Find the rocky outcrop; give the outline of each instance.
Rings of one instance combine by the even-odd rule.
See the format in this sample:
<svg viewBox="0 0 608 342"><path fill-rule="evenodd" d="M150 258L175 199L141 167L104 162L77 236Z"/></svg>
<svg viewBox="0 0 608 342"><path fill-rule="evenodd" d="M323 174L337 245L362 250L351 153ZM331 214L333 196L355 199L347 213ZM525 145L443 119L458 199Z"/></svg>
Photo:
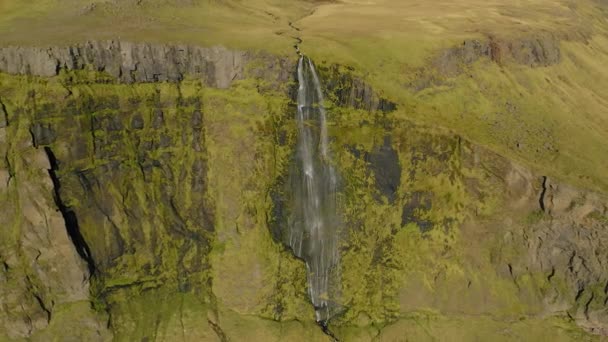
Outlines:
<svg viewBox="0 0 608 342"><path fill-rule="evenodd" d="M276 86L286 84L290 81L295 65L293 60L259 52L230 50L222 47L213 47L209 48L184 45L170 45L113 41L92 41L81 44L43 48L35 47L0 47L0 72L11 74L50 77L58 75L61 71L88 70L103 72L123 83L178 82L187 77L200 79L208 86L219 88L228 88L233 81L251 77L256 77ZM337 105L372 111L377 110L388 112L397 108L394 103L382 97L367 83L352 74L352 70L347 70L337 65L332 65L328 68L318 67L327 80L327 93Z"/></svg>
<svg viewBox="0 0 608 342"><path fill-rule="evenodd" d="M507 205L503 210L509 218L502 218L490 226L502 226L501 252L496 252L496 269L506 277L511 277L521 297L539 297L540 315L565 315L579 326L593 334L608 335L608 315L605 310L608 299L608 276L606 272L608 237L608 199L603 195L576 188L545 176L537 176L522 166L492 157L492 172L500 178L506 188ZM513 223L512 218L529 211L522 224Z"/></svg>
<svg viewBox="0 0 608 342"><path fill-rule="evenodd" d="M526 234L525 242L529 250L529 264L546 274L552 288L547 297L548 304L554 310L564 310L581 326L595 334L608 335L608 315L605 308L608 301L608 277L606 273L606 262L608 258L608 199L598 194L583 191L547 178L543 177L540 199L541 208L549 219L534 224Z"/></svg>
<svg viewBox="0 0 608 342"><path fill-rule="evenodd" d="M396 109L396 104L385 98L359 77L357 77L353 74L353 70L336 64L326 66L318 66L319 71L325 81L324 85L327 96L336 106L348 107L370 111L378 111L389 112Z"/></svg>
<svg viewBox="0 0 608 342"><path fill-rule="evenodd" d="M560 218L568 217L575 221L580 221L590 215L603 215L607 213L606 205L608 204L605 198L597 194L584 192L579 189L558 182L548 177L543 177L542 182L542 191L540 195L539 202L542 210L553 217Z"/></svg>
<svg viewBox="0 0 608 342"><path fill-rule="evenodd" d="M481 59L486 58L500 65L511 63L527 66L533 68L546 67L560 63L562 56L560 45L562 40L572 40L587 39L583 36L558 36L554 34L548 33L514 39L503 38L493 35L489 35L484 39L466 39L460 45L442 50L430 60L428 66L413 71L414 78L409 85L415 92L436 85L441 85L444 79L460 75L470 66Z"/></svg>
<svg viewBox="0 0 608 342"><path fill-rule="evenodd" d="M527 233L526 244L529 248L528 261L532 269L540 270L545 274L550 286L545 298L548 312L566 312L580 326L593 333L601 335L608 335L608 318L605 307L608 297L606 286L608 282L605 265L608 258L605 247L608 243L608 223L588 217L580 222L565 218L555 219L550 222L542 222L533 226Z"/></svg>
<svg viewBox="0 0 608 342"><path fill-rule="evenodd" d="M528 37L520 39L501 39L494 36L489 36L487 40L480 40L472 39L464 41L461 46L451 48L444 51L437 57L434 63L443 74L450 74L455 72L459 68L459 64L470 64L483 57L489 58L493 61L500 64L511 62L532 67L543 67L553 65L559 63L561 59L560 40L554 35L547 34L534 37Z"/></svg>
<svg viewBox="0 0 608 342"><path fill-rule="evenodd" d="M220 47L206 48L183 45L167 45L143 43L134 43L115 41L96 41L64 47L50 47L46 48L30 47L8 47L0 48L0 71L12 74L32 75L48 77L57 75L63 70L80 70L88 68L95 71L102 71L124 83L170 81L177 82L188 76L203 80L206 85L225 89L235 80L243 79L248 71L247 64L254 60L265 60L264 66L253 71L257 76L268 79L276 78L276 82L285 82L289 79L290 61L266 54L231 50Z"/></svg>
<svg viewBox="0 0 608 342"><path fill-rule="evenodd" d="M54 317L56 313L78 304L89 302L89 270L74 248L74 244L66 228L67 222L58 209L54 197L55 185L50 175L51 165L44 150L33 146L28 132L20 129L21 122L6 127L6 120L0 130L0 228L0 300L2 307L0 311L0 339L29 338L35 340L45 340L36 334L51 324L52 320L63 321ZM73 336L93 341L103 341L108 335L103 318L97 316L86 303L83 311L70 318L72 323L84 327Z"/></svg>

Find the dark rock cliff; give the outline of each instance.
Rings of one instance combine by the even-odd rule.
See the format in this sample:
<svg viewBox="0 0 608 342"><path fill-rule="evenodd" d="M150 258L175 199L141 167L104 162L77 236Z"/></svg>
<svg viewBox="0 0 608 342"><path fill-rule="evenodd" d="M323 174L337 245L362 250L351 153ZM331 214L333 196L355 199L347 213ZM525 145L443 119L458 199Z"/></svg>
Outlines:
<svg viewBox="0 0 608 342"><path fill-rule="evenodd" d="M418 91L434 85L440 84L447 78L456 76L463 73L474 63L484 58L502 66L512 63L533 68L547 67L558 64L562 58L562 53L560 45L562 41L584 41L589 38L583 34L573 34L569 36L558 36L554 34L547 33L521 38L502 38L492 35L478 39L468 39L456 46L441 51L432 59L427 67L412 71L416 76L410 85L413 90Z"/></svg>
<svg viewBox="0 0 608 342"><path fill-rule="evenodd" d="M187 76L201 79L210 87L227 88L233 81L245 78L245 68L250 62L262 59L266 62L263 68L258 69L260 76L276 82L287 82L290 74L290 61L265 54L231 50L220 47L206 48L183 45L169 45L112 41L96 41L72 46L40 48L34 47L10 47L0 48L0 71L12 74L23 74L48 77L57 75L63 70L79 70L87 68L98 71L102 71L124 83L169 81L176 82L182 80Z"/></svg>

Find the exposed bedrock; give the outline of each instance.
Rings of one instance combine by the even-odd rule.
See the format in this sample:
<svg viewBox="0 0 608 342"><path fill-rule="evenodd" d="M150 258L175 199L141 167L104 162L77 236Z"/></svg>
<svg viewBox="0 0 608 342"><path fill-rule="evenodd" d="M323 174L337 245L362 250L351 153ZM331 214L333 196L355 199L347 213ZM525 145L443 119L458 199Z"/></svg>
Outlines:
<svg viewBox="0 0 608 342"><path fill-rule="evenodd" d="M396 104L385 98L372 88L373 87L360 78L353 75L352 70L336 64L332 64L326 67L319 67L327 81L325 85L325 89L329 99L337 106L348 107L370 111L378 111L389 112L396 109Z"/></svg>
<svg viewBox="0 0 608 342"><path fill-rule="evenodd" d="M516 38L506 38L494 35L488 35L484 38L474 39L465 39L459 44L450 48L444 49L435 54L426 66L412 71L416 76L409 85L412 90L417 91L436 85L442 84L445 78L454 77L465 72L474 63L485 58L499 65L516 64L533 68L548 67L560 63L562 56L561 43L565 41L585 41L590 38L584 33L574 33L567 35L559 35L547 32Z"/></svg>
<svg viewBox="0 0 608 342"><path fill-rule="evenodd" d="M507 201L502 218L487 225L488 229L495 226L503 236L497 240L502 252L492 256L499 274L510 277L524 302L536 296L539 301L535 310L540 315L565 315L579 326L594 334L608 335L608 316L606 312L608 275L606 268L608 260L608 198L603 195L575 188L543 176L536 175L522 167L510 162L510 166L502 169L507 172L496 173L504 180ZM516 222L517 212L528 212L523 224ZM511 247L515 253L507 252Z"/></svg>
<svg viewBox="0 0 608 342"><path fill-rule="evenodd" d="M33 147L32 138L27 131L19 128L27 123L16 119L14 124L0 128L0 223L1 230L0 239L0 298L2 305L0 312L0 339L30 338L35 341L49 339L43 334L36 334L43 330L52 331L59 325L75 328L73 337L94 341L103 340L107 333L103 317L91 310L89 287L90 269L74 247L74 241L66 227L68 223L58 208L56 195L58 188L51 175L52 166L44 149ZM57 312L70 312L66 316Z"/></svg>
<svg viewBox="0 0 608 342"><path fill-rule="evenodd" d="M169 45L112 41L94 41L65 47L50 47L46 48L28 47L8 47L0 48L0 71L12 74L23 74L48 77L57 75L62 70L79 70L87 68L97 71L103 71L125 83L141 82L174 81L181 81L186 75L203 80L207 85L220 88L227 88L233 81L245 78L245 66L254 60L265 61L264 65L256 70L260 77L266 77L279 83L288 81L291 61L266 54L231 50L220 47L206 48L183 45Z"/></svg>
<svg viewBox="0 0 608 342"><path fill-rule="evenodd" d="M482 57L487 57L497 63L505 63L511 61L516 63L533 67L542 67L557 64L561 60L560 39L554 35L548 34L521 39L502 39L490 36L485 40L478 40L472 39L464 41L461 46L453 47L442 52L436 60L437 66L445 73L454 72L457 67L456 63L461 62L468 64L472 63Z"/></svg>

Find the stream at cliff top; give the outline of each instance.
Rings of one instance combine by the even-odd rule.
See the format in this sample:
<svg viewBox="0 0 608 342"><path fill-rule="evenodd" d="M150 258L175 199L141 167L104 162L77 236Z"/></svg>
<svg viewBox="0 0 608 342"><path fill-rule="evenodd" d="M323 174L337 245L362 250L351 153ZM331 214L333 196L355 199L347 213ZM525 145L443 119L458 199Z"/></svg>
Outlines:
<svg viewBox="0 0 608 342"><path fill-rule="evenodd" d="M339 259L338 250L338 227L340 222L336 204L337 174L332 164L327 132L326 111L323 105L323 94L319 78L311 60L305 57L300 57L298 65L297 74L299 86L297 94L297 114L298 136L295 163L290 176L290 188L293 196L292 211L288 223L289 229L288 242L295 255L305 261L307 269L308 287L309 296L315 309L317 322L325 324L332 315L336 306L332 300L332 295L335 291L337 278L336 273Z"/></svg>

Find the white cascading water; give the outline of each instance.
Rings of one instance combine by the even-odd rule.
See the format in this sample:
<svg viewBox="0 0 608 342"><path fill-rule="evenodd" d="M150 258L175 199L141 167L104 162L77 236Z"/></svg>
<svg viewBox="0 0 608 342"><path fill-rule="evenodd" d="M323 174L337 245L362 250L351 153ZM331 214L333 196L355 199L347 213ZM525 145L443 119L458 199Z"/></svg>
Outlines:
<svg viewBox="0 0 608 342"><path fill-rule="evenodd" d="M296 256L304 260L307 266L309 295L315 308L317 321L325 324L331 316L335 307L332 301L332 295L335 291L336 271L339 259L338 252L338 231L339 221L336 202L337 178L335 170L331 163L328 140L326 117L326 111L323 105L323 94L318 75L312 62L307 57L300 57L297 70L299 86L297 97L297 119L299 135L297 145L295 169L291 173L291 186L293 194L293 210L289 223L289 245Z"/></svg>

